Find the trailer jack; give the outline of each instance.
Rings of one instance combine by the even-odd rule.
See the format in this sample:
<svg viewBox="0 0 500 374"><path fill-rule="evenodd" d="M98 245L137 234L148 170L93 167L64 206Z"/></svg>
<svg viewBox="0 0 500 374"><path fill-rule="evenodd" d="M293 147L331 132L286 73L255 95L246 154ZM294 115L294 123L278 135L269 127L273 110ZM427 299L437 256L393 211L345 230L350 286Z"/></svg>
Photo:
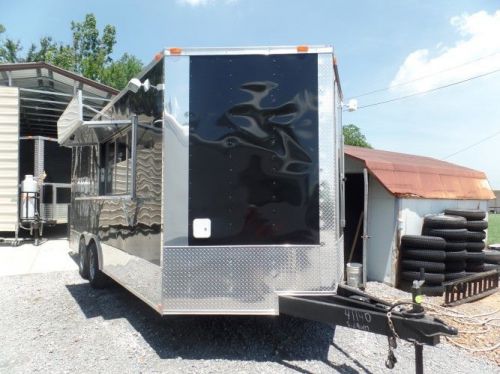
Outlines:
<svg viewBox="0 0 500 374"><path fill-rule="evenodd" d="M279 307L280 313L328 324L342 326L386 336L388 337L389 352L386 362L386 367L392 369L397 361L394 351L397 347L396 340L400 339L412 342L415 347L415 365L417 374L423 373L423 344L433 346L439 343L441 335L452 336L459 334L457 329L446 324L441 320L427 316L421 304L422 296L420 289L423 281L415 281L412 288L412 301L392 304L345 285L339 285L335 295L307 295L295 296L279 295Z"/></svg>

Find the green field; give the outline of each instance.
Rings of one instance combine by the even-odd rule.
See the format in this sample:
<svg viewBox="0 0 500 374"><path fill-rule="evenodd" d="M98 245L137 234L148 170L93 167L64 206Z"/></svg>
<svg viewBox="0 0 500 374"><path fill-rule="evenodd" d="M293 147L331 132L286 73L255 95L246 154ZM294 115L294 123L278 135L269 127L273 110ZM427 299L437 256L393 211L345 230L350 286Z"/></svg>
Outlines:
<svg viewBox="0 0 500 374"><path fill-rule="evenodd" d="M491 214L490 212L488 219L488 244L500 243L500 214Z"/></svg>

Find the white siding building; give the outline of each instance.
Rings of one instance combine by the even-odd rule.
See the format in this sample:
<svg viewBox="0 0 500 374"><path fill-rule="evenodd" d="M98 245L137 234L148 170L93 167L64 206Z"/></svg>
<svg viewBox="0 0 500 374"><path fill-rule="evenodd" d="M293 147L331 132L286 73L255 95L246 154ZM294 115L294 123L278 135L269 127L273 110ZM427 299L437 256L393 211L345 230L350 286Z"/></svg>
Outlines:
<svg viewBox="0 0 500 374"><path fill-rule="evenodd" d="M365 279L395 285L397 280L399 245L401 235L412 234L421 234L424 215L442 213L445 208L465 208L487 210L488 200L495 198L484 173L471 169L431 158L356 147L345 146L346 204L345 259L363 263Z"/></svg>

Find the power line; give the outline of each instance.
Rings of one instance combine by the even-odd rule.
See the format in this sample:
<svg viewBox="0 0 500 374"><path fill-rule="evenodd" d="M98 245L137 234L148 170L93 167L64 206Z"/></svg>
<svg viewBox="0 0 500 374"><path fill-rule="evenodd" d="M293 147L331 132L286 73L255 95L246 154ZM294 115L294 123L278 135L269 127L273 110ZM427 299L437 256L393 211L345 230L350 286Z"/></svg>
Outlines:
<svg viewBox="0 0 500 374"><path fill-rule="evenodd" d="M445 160L449 158L465 151L482 143L498 135L500 135L500 131L498 131L482 139L451 154L443 158L443 160Z"/></svg>
<svg viewBox="0 0 500 374"><path fill-rule="evenodd" d="M371 107L388 103L401 100L412 97L436 91L442 89L457 85L463 83L476 79L480 78L499 72L500 68L480 75L475 76L459 81L448 84L424 91L402 96L387 100L373 103L357 107L360 109Z"/></svg>
<svg viewBox="0 0 500 374"><path fill-rule="evenodd" d="M492 57L496 55L500 54L500 52L495 52L495 53L475 59L456 66L445 69L429 74L407 81L387 87L378 89L357 95L350 97L353 98L357 98L370 95L376 93L383 92L395 87L399 87L424 79L446 72L457 69L484 59Z"/></svg>

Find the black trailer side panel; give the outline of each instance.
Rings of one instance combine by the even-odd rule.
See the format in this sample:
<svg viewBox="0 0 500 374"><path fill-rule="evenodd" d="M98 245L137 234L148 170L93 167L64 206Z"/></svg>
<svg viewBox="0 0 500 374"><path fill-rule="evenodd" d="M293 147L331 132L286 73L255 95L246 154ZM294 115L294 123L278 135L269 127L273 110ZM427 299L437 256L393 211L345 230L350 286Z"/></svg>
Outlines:
<svg viewBox="0 0 500 374"><path fill-rule="evenodd" d="M192 56L190 68L189 203L189 245L319 244L319 177L318 154L318 59L316 54L292 54L294 55ZM192 221L197 218L209 218L211 222L211 238L205 239L193 238Z"/></svg>

